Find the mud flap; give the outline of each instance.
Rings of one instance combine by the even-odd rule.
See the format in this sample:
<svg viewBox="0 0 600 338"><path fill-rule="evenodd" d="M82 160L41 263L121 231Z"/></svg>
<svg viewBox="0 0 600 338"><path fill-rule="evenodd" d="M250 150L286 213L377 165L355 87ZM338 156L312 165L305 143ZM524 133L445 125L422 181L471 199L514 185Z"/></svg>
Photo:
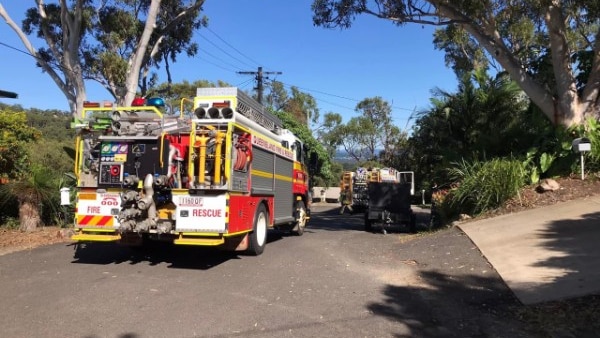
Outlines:
<svg viewBox="0 0 600 338"><path fill-rule="evenodd" d="M244 234L246 235L227 238L224 245L223 244L223 249L229 251L244 251L248 249L248 234Z"/></svg>

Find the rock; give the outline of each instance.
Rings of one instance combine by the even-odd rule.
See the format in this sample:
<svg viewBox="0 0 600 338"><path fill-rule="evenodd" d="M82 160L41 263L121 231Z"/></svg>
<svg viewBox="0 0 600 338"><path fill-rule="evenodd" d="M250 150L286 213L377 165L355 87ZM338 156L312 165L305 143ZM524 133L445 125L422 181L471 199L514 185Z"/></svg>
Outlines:
<svg viewBox="0 0 600 338"><path fill-rule="evenodd" d="M467 214L460 214L459 216L459 220L461 221L465 221L471 219L472 217Z"/></svg>
<svg viewBox="0 0 600 338"><path fill-rule="evenodd" d="M56 237L62 239L69 239L73 234L74 236L74 231L71 229L62 229L57 231Z"/></svg>
<svg viewBox="0 0 600 338"><path fill-rule="evenodd" d="M555 191L559 189L560 189L560 184L556 181L552 179L544 179L537 188L536 190L541 193L549 191Z"/></svg>

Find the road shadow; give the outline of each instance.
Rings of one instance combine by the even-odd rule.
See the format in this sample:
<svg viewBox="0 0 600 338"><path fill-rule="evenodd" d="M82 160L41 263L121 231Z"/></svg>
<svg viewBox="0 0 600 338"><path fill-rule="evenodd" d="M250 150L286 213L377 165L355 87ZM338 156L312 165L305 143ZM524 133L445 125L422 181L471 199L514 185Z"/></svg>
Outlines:
<svg viewBox="0 0 600 338"><path fill-rule="evenodd" d="M420 280L428 286L406 286L386 285L382 291L383 301L368 304L367 308L375 315L385 317L395 322L401 322L408 326L411 337L531 337L524 324L518 321L516 309L520 306L519 302L503 283L500 278L489 278L473 275L448 275L434 271L425 271L420 273ZM397 335L398 338L406 335Z"/></svg>
<svg viewBox="0 0 600 338"><path fill-rule="evenodd" d="M78 264L106 265L111 264L147 264L151 266L166 264L170 268L206 270L231 260L240 259L244 257L253 257L239 252L232 252L210 247L177 245L161 242L150 242L140 247L132 247L121 245L117 243L107 243L93 242L91 243L74 243L74 256L71 263ZM267 244L283 239L286 235L280 232L270 231L267 238Z"/></svg>
<svg viewBox="0 0 600 338"><path fill-rule="evenodd" d="M363 214L359 213L349 214L350 213L340 214L339 211L339 207L324 209L318 209L311 212L311 218L306 228L306 231L310 231L311 229L315 229L331 231L344 231L349 230L364 231Z"/></svg>

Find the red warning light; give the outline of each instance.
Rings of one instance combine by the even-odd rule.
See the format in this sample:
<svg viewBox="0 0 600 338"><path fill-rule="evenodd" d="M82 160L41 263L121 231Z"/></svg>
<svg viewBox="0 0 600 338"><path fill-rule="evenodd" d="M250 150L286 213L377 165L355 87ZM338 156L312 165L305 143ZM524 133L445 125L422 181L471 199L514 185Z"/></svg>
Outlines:
<svg viewBox="0 0 600 338"><path fill-rule="evenodd" d="M134 98L131 105L134 106L144 106L146 103L144 98Z"/></svg>
<svg viewBox="0 0 600 338"><path fill-rule="evenodd" d="M111 165L110 172L112 176L118 176L120 173L120 166L114 165L112 167Z"/></svg>

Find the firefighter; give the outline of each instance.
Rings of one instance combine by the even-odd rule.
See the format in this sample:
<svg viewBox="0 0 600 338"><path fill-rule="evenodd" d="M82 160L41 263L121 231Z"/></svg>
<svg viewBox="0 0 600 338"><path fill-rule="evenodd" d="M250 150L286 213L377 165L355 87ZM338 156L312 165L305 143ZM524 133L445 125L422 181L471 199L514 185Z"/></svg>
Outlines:
<svg viewBox="0 0 600 338"><path fill-rule="evenodd" d="M340 195L340 199L341 205L340 214L343 214L346 208L348 209L351 215L353 214L353 210L351 206L352 202L352 193L349 188L350 187L346 187L341 191Z"/></svg>

